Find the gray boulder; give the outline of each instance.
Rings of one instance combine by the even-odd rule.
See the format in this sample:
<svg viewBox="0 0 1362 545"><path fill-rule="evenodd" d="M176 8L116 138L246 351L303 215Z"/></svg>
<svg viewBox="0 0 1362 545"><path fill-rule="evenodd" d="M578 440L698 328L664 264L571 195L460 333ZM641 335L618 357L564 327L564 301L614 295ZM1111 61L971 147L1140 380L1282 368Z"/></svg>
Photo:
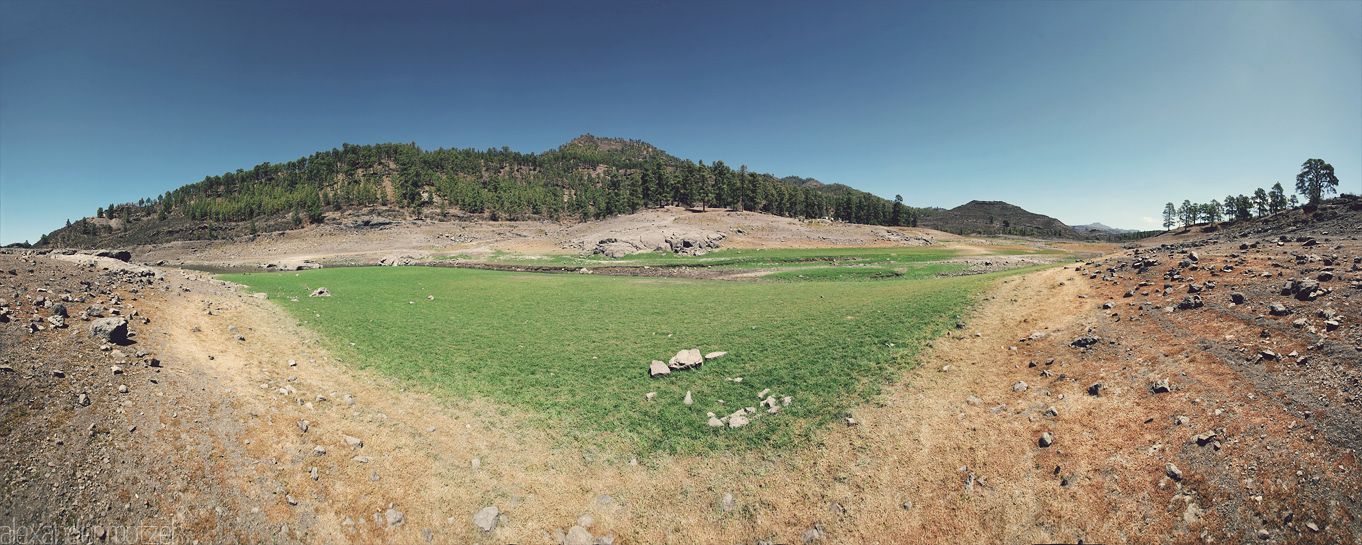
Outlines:
<svg viewBox="0 0 1362 545"><path fill-rule="evenodd" d="M127 322L124 318L101 318L92 322L90 329L92 335L101 341L115 343L122 343L126 341L128 333Z"/></svg>
<svg viewBox="0 0 1362 545"><path fill-rule="evenodd" d="M691 349L689 350L680 350L669 362L667 366L674 370L682 370L695 368L700 366L705 360L698 349Z"/></svg>

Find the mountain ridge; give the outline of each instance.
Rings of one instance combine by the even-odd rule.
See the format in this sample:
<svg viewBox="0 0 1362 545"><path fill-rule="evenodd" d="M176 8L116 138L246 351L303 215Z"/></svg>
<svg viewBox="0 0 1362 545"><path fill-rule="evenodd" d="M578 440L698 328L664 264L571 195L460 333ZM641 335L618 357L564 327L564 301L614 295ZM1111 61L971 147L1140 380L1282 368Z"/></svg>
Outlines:
<svg viewBox="0 0 1362 545"><path fill-rule="evenodd" d="M268 162L205 178L152 197L98 209L94 217L73 222L42 237L37 246L105 247L184 240L214 239L299 228L328 221L328 215L360 209L377 210L403 218L437 218L592 220L665 205L762 212L792 218L825 218L861 224L915 226L920 210L847 186L793 176L781 177L728 167L721 159L709 164L680 159L644 141L582 135L544 153L520 153L507 148L424 150L414 143L349 144L276 165Z"/></svg>

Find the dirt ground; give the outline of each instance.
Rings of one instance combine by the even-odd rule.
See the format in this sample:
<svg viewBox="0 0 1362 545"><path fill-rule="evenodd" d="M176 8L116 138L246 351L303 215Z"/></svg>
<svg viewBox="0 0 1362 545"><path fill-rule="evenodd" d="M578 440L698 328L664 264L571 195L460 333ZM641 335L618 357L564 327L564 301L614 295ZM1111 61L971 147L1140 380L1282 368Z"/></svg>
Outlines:
<svg viewBox="0 0 1362 545"><path fill-rule="evenodd" d="M1359 387L1362 334L1362 244L1356 240L1356 215L1330 223L1292 223L1261 232L1172 234L1103 255L1089 247L1066 264L999 280L950 335L933 341L920 367L887 388L879 401L851 411L855 424L828 429L819 442L797 451L635 459L579 446L570 434L524 424L524 415L495 401L440 399L338 361L273 303L197 273L86 257L80 264L48 255L0 253L0 295L9 321L0 324L0 429L4 527L83 544L174 536L178 542L425 543L560 543L589 535L601 543L1206 542L1355 543L1362 528L1358 498ZM421 245L451 231L420 226L263 237L234 245L140 249L133 261L256 264L361 255L381 259L401 236ZM743 214L745 234L729 234L726 245L829 242L872 245L875 228L837 225L803 229L785 219ZM564 251L560 244L583 234L549 226L532 242L528 224L509 229L469 226L468 240L430 251ZM103 349L79 314L93 306L129 320L130 340ZM474 525L475 514L492 505L500 512L490 533ZM67 307L67 327L52 327L47 299ZM1316 280L1308 294L1282 292L1288 279ZM921 232L937 244L964 243L948 235ZM686 214L667 221L700 221L710 214ZM1271 303L1281 303L1290 314L1274 316Z"/></svg>

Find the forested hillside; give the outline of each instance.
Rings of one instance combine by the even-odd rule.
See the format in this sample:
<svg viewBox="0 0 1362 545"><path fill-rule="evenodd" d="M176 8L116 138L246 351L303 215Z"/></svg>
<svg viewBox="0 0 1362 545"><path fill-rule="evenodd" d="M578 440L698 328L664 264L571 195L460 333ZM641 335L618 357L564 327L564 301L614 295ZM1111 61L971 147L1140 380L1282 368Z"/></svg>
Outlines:
<svg viewBox="0 0 1362 545"><path fill-rule="evenodd" d="M328 213L357 208L385 207L415 217L436 218L476 216L492 220L542 218L558 220L591 220L663 205L757 211L788 217L828 217L853 223L915 226L920 211L843 185L792 176L781 179L724 164L678 159L644 142L585 135L546 153L521 153L507 149L423 149L414 144L345 145L282 164L266 163L202 179L156 196L99 209L95 218L83 219L45 236L39 245L88 246L212 238L299 227L324 221Z"/></svg>

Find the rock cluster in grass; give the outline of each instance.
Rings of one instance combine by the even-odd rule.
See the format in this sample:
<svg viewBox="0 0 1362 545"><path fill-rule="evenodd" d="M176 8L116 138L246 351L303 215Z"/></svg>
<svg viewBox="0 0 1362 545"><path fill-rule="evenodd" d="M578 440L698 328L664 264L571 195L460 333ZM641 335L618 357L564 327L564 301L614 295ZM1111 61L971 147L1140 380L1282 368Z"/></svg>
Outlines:
<svg viewBox="0 0 1362 545"><path fill-rule="evenodd" d="M705 362L724 356L728 352L712 352L702 357L698 349L680 350L667 364L655 359L650 364L649 370L650 376L655 377L669 374L673 371L680 371L697 368Z"/></svg>
<svg viewBox="0 0 1362 545"><path fill-rule="evenodd" d="M757 397L765 397L758 405L766 409L763 414L757 407L747 407L721 417L712 412L707 413L709 427L722 427L726 425L730 428L740 428L765 414L776 414L784 407L789 406L794 399L790 396L784 396L778 401L774 395L768 395L772 391L768 388L762 391Z"/></svg>

